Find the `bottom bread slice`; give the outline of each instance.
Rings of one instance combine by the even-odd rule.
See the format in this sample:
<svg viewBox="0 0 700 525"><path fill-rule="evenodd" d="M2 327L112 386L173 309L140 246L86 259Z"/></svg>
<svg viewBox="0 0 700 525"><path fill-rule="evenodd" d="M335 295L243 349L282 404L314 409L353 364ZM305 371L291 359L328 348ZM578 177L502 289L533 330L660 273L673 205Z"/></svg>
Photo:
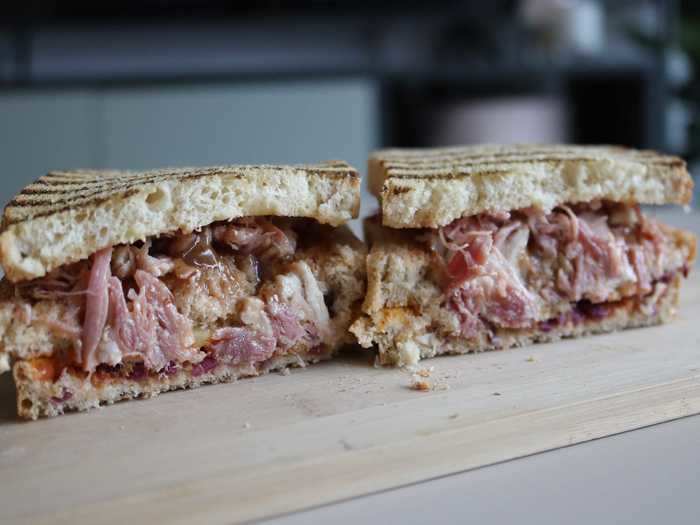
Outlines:
<svg viewBox="0 0 700 525"><path fill-rule="evenodd" d="M552 342L557 340L612 332L625 329L656 325L670 321L676 314L682 277L678 274L668 283L657 283L655 292L639 299L630 299L599 305L607 310L604 318L588 317L583 316L554 321L537 329L500 331L496 337L483 337L476 341L457 337L452 337L429 331L414 333L399 329L399 325L424 325L410 309L403 310L394 308L388 309L374 317L374 321L365 316L354 323L352 330L365 345L371 342L376 343L379 349L379 362L384 365L410 366L422 359L443 355L470 353L524 346L533 343Z"/></svg>
<svg viewBox="0 0 700 525"><path fill-rule="evenodd" d="M36 366L42 361L17 361L12 368L16 386L18 412L22 417L33 419L43 416L57 416L69 411L82 411L120 401L141 398L146 400L166 391L194 388L208 384L231 382L241 378L252 377L276 371L283 371L290 367L301 367L331 358L333 353L316 354L307 350L275 357L255 365L239 366L223 363L188 366L174 371L157 374L121 373L112 375L103 373L90 376L86 374L65 373L55 382L41 380L41 368Z"/></svg>

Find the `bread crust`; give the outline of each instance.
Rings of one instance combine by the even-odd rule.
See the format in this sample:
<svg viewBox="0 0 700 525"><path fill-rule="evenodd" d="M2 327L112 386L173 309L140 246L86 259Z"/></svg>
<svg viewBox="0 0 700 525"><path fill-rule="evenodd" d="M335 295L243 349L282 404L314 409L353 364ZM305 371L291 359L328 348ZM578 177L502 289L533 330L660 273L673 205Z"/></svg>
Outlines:
<svg viewBox="0 0 700 525"><path fill-rule="evenodd" d="M657 204L688 204L692 196L693 182L682 159L650 151L607 146L535 145L482 145L435 149L390 149L374 152L369 159L368 168L370 190L381 199L383 225L395 228L434 228L445 225L460 217L486 212L507 211L535 206L547 210L564 203L586 202L599 199L628 203Z"/></svg>
<svg viewBox="0 0 700 525"><path fill-rule="evenodd" d="M267 215L312 218L322 223L336 226L358 216L360 201L360 179L356 170L344 162L334 161L315 165L283 166L236 166L165 169L138 172L85 170L52 172L27 187L5 208L0 236L0 261L8 279L14 282L40 277L59 266L80 260L107 246L143 240L147 237L177 230L190 231L213 222L237 217Z"/></svg>

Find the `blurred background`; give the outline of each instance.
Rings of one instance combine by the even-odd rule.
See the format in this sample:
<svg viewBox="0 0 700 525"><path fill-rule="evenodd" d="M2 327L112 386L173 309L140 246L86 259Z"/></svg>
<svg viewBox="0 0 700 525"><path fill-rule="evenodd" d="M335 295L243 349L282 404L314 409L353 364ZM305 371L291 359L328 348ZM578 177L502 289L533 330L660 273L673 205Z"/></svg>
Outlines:
<svg viewBox="0 0 700 525"><path fill-rule="evenodd" d="M658 149L682 155L700 168L700 129L697 118L700 99L700 2L597 0L328 1L104 0L97 2L3 2L0 9L0 200L3 204L25 184L55 167L142 168L175 165L276 162L291 163L344 158L364 172L368 150L382 146L426 146L484 142L555 142L608 143Z"/></svg>

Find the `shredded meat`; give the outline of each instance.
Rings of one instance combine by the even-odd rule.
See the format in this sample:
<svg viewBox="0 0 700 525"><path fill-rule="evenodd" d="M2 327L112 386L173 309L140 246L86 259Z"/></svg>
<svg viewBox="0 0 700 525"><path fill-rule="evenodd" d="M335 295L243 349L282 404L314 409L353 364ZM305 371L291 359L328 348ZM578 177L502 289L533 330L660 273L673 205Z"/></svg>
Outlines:
<svg viewBox="0 0 700 525"><path fill-rule="evenodd" d="M30 281L17 284L17 292L20 296L38 300L57 300L69 298L77 298L84 295L89 271L86 260L63 267L57 268L44 277Z"/></svg>
<svg viewBox="0 0 700 525"><path fill-rule="evenodd" d="M276 345L275 337L264 335L253 329L242 327L227 327L219 330L213 335L211 346L218 361L235 365L244 364L253 364L267 360L273 355Z"/></svg>
<svg viewBox="0 0 700 525"><path fill-rule="evenodd" d="M473 274L450 292L449 301L452 307L459 313L463 336L474 338L483 327L482 321L509 328L527 327L537 315L535 298L523 284L513 268L498 250L494 250L484 265L477 266L479 273Z"/></svg>
<svg viewBox="0 0 700 525"><path fill-rule="evenodd" d="M169 289L158 279L152 274L142 270L137 270L134 277L140 289L138 297L131 291L132 300L145 298L144 310L149 310L146 317L155 319L155 340L159 349L168 361L174 361L178 362L198 360L196 350L192 348L194 341L191 324L188 319L180 314L173 303L173 296Z"/></svg>
<svg viewBox="0 0 700 525"><path fill-rule="evenodd" d="M198 362L203 357L193 346L194 338L190 321L179 313L173 303L172 294L162 282L153 275L142 270L137 270L134 277L139 289L137 294L132 288L128 293L131 309L127 304L120 281L114 277L110 278L109 287L111 308L110 325L112 336L126 359L142 359L148 369L161 370L169 361L184 362Z"/></svg>
<svg viewBox="0 0 700 525"><path fill-rule="evenodd" d="M261 293L268 303L268 312L275 321L274 325L280 330L280 341L285 342L285 346L291 346L304 336L325 340L330 335L329 314L317 282L308 265L304 262L299 261L292 264L288 273L278 275L270 285Z"/></svg>
<svg viewBox="0 0 700 525"><path fill-rule="evenodd" d="M553 316L552 305L571 310L571 304L583 301L595 304L635 294L643 295L650 292L653 284L668 268L664 258L669 251L668 240L661 227L641 214L638 207L601 203L594 205L562 206L547 214L537 209L527 209L507 214L494 215L484 214L457 220L436 232L440 243L431 242L445 261L447 303L460 317L462 334L466 337L475 337L483 328L491 326L513 328L532 326L534 322Z"/></svg>
<svg viewBox="0 0 700 525"><path fill-rule="evenodd" d="M296 234L286 226L277 226L266 218L247 218L213 225L191 233L175 233L130 245L122 245L98 251L88 260L62 268L18 288L18 292L23 299L59 301L68 303L66 318L58 319L36 314L31 302L23 301L17 315L24 323L43 323L58 336L72 341L75 351L73 364L98 375L106 370L125 370L129 378L138 380L152 373L174 373L182 363L190 363L194 375L209 372L221 363L245 366L269 359L277 352L284 352L303 341L315 349L330 336L330 319L319 284L307 263L291 261L296 248ZM234 326L216 329L209 339L200 339L196 348L193 323L206 334L207 327L220 325L222 320Z"/></svg>
<svg viewBox="0 0 700 525"><path fill-rule="evenodd" d="M284 303L280 302L277 296L273 296L269 301L267 305L266 312L271 322L272 332L274 336L281 348L286 349L292 347L303 338L306 333L298 317L293 312L289 305Z"/></svg>
<svg viewBox="0 0 700 525"><path fill-rule="evenodd" d="M262 260L269 260L275 258L284 258L291 257L296 249L296 236L292 230L279 228L269 221L252 218L244 218L214 227L213 236L216 241L243 255L254 254Z"/></svg>

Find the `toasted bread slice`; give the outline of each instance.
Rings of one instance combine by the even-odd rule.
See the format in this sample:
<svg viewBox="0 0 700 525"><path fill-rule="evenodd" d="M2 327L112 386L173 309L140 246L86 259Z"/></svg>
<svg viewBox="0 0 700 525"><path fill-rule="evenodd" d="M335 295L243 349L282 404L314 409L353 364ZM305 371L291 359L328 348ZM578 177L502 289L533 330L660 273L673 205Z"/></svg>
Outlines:
<svg viewBox="0 0 700 525"><path fill-rule="evenodd" d="M369 189L381 199L383 225L395 228L434 228L445 225L460 217L486 212L507 211L535 206L547 210L564 203L586 202L599 199L628 203L653 204L686 204L691 200L693 184L682 159L657 153L609 146L530 145L498 146L498 144L436 149L392 149L377 151L369 159Z"/></svg>
<svg viewBox="0 0 700 525"><path fill-rule="evenodd" d="M236 166L165 169L141 172L80 170L52 172L25 188L5 209L0 237L0 261L8 279L14 282L40 277L59 266L80 260L107 246L142 240L149 236L177 230L190 231L215 221L247 216L267 215L312 218L323 224L339 225L358 215L360 200L360 178L355 169L343 162L335 161L316 165L282 166Z"/></svg>

